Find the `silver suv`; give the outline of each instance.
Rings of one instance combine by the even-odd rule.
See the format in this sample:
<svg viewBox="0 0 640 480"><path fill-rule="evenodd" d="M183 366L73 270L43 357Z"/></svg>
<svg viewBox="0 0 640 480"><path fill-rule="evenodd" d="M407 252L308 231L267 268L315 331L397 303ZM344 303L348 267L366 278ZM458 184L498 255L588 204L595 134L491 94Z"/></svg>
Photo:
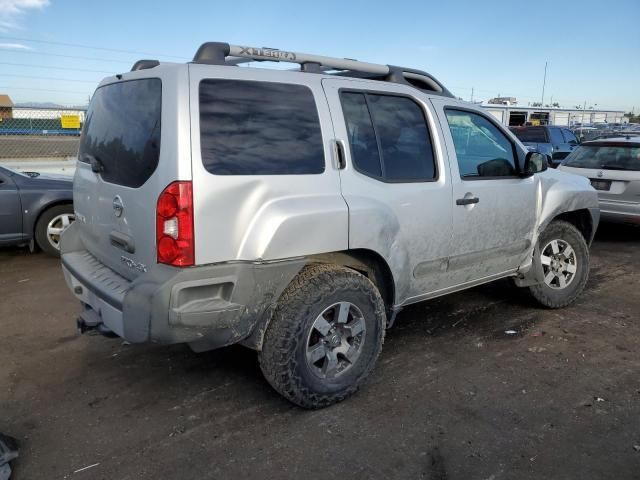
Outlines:
<svg viewBox="0 0 640 480"><path fill-rule="evenodd" d="M66 282L84 307L77 324L81 330L95 329L133 342L186 343L197 352L238 343L258 351L261 368L270 384L290 401L311 409L328 405L350 396L370 373L381 350L385 332L404 306L509 276L545 307L564 307L575 300L588 280L590 243L599 222L598 197L586 178L546 169L545 156L528 150L507 130L482 109L456 99L432 75L412 69L271 49L208 43L201 46L191 64L163 64L148 60L137 62L132 71L102 80L92 100L82 136L74 187L75 222L62 237L62 260ZM257 61L292 62L298 69L241 68L240 63Z"/></svg>

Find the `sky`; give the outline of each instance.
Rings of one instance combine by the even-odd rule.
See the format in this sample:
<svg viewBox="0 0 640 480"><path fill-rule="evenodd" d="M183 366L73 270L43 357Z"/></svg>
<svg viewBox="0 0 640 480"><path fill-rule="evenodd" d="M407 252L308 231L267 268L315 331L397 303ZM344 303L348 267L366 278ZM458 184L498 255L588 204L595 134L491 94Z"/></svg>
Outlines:
<svg viewBox="0 0 640 480"><path fill-rule="evenodd" d="M84 105L101 78L128 70L137 59L144 58L183 62L191 59L201 42L216 41L349 58L421 69L431 73L456 95L467 100L486 100L497 95L517 97L519 105L541 101L545 62L548 62L544 102L569 107L585 104L589 107L640 111L640 0L464 1L395 0L382 2L341 0L265 2L200 0L175 2L136 0L83 1L65 0L0 0L0 94L8 93L15 102L52 102L67 105Z"/></svg>

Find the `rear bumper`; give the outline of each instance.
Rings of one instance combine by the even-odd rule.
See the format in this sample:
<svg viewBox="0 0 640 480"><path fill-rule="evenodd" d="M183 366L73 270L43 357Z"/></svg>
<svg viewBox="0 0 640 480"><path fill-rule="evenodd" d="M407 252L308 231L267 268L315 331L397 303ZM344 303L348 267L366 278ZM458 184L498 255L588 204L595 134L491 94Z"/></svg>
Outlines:
<svg viewBox="0 0 640 480"><path fill-rule="evenodd" d="M269 262L235 262L187 268L176 268L164 265L156 265L133 281L129 281L104 265L84 248L66 252L64 246L75 242L64 241L63 245L62 262L66 283L85 309L81 317L102 325L131 343L152 342L165 344L188 343L195 350L207 350L236 343L248 337L270 311L284 289L305 263L303 259ZM64 234L75 235L73 231Z"/></svg>
<svg viewBox="0 0 640 480"><path fill-rule="evenodd" d="M601 215L601 219L607 221L623 222L639 224L640 222L640 203L621 201L615 201L599 199Z"/></svg>

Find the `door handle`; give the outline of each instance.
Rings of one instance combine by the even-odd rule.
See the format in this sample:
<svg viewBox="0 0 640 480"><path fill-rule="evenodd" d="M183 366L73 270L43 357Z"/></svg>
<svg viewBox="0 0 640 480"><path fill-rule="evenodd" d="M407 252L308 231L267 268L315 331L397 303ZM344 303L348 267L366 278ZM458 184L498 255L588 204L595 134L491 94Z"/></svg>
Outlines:
<svg viewBox="0 0 640 480"><path fill-rule="evenodd" d="M473 197L469 198L465 198L457 199L456 201L456 205L461 206L480 203L479 202L479 198L477 197Z"/></svg>
<svg viewBox="0 0 640 480"><path fill-rule="evenodd" d="M334 142L335 153L336 155L337 166L339 170L346 168L346 162L344 145L342 141L336 139Z"/></svg>
<svg viewBox="0 0 640 480"><path fill-rule="evenodd" d="M135 253L135 246L132 239L127 235L117 231L111 231L109 235L110 243L115 246L129 253Z"/></svg>

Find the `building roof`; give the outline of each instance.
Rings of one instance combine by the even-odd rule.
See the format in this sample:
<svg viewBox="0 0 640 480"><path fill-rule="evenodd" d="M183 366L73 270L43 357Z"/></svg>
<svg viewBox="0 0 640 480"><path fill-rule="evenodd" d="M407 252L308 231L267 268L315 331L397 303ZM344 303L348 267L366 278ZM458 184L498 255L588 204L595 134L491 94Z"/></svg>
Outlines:
<svg viewBox="0 0 640 480"><path fill-rule="evenodd" d="M12 101L8 95L0 94L0 107L10 108L14 105Z"/></svg>
<svg viewBox="0 0 640 480"><path fill-rule="evenodd" d="M616 113L623 114L625 110L596 109L579 109L573 108L551 107L538 107L519 105L511 105L497 104L483 103L479 106L489 109L507 109L512 111L549 112L566 112L589 113Z"/></svg>

